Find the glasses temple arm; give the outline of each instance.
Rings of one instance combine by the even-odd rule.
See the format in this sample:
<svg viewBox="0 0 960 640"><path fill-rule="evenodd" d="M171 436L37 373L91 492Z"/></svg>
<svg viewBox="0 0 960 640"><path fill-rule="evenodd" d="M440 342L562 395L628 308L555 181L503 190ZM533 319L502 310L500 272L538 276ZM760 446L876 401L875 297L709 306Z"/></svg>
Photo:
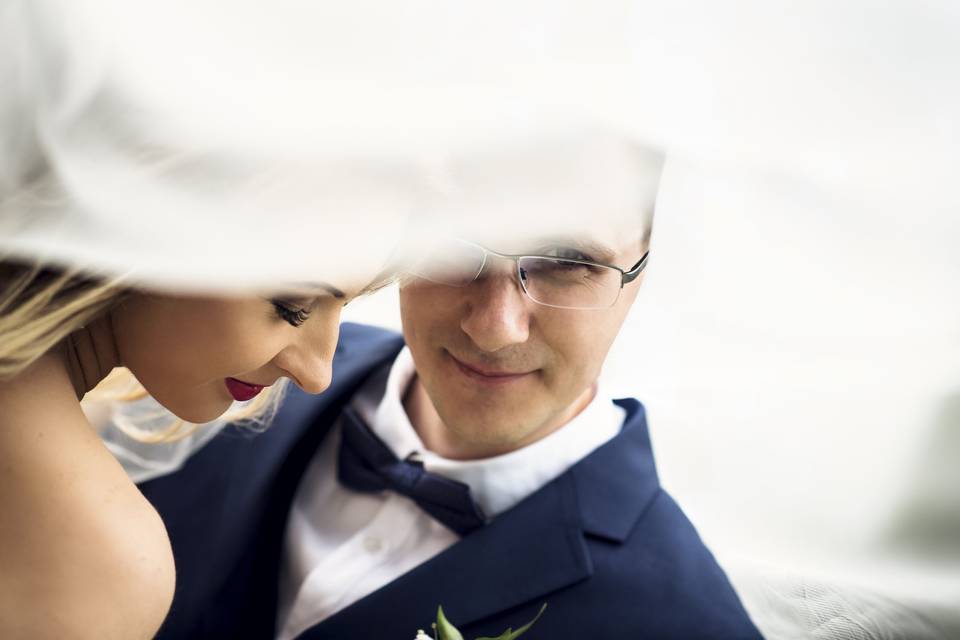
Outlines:
<svg viewBox="0 0 960 640"><path fill-rule="evenodd" d="M649 251L647 251L634 266L627 271L623 272L621 286L629 283L636 279L644 269L646 267Z"/></svg>

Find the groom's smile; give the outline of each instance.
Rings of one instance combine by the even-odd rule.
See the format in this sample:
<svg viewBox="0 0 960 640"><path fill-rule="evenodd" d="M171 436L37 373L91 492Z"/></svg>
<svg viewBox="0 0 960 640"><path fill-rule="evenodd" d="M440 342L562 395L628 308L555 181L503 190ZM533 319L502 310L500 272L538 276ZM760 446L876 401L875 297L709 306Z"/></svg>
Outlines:
<svg viewBox="0 0 960 640"><path fill-rule="evenodd" d="M514 266L507 261L491 261L478 278L464 286L451 286L417 278L403 285L400 296L404 333L418 372L407 397L415 401L407 407L413 424L430 449L449 457L468 459L507 453L545 436L575 417L592 399L601 366L639 287L630 285L610 309L562 309L539 304L524 292ZM633 264L645 248L639 236L621 240L614 264Z"/></svg>
<svg viewBox="0 0 960 640"><path fill-rule="evenodd" d="M481 363L476 363L464 358L460 358L447 351L450 360L456 369L468 382L495 387L525 381L530 377L538 373L539 369L514 367L504 365Z"/></svg>

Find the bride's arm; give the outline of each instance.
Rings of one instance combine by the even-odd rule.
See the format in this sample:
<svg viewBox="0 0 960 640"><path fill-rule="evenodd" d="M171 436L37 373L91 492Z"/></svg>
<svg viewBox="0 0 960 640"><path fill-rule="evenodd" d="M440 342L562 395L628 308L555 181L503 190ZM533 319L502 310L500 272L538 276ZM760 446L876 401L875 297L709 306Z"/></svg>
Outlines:
<svg viewBox="0 0 960 640"><path fill-rule="evenodd" d="M13 380L0 383L0 638L150 638L156 633L169 607L174 591L174 565L168 537L158 514L143 497L98 438L82 412L65 370L58 364L56 356L49 353Z"/></svg>

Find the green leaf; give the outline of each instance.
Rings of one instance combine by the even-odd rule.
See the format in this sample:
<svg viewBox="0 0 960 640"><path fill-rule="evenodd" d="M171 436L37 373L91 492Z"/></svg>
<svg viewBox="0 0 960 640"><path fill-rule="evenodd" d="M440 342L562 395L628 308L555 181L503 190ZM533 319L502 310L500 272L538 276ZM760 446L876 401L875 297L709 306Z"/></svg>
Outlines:
<svg viewBox="0 0 960 640"><path fill-rule="evenodd" d="M462 635L445 617L441 606L438 607L437 622L438 640L464 640Z"/></svg>
<svg viewBox="0 0 960 640"><path fill-rule="evenodd" d="M531 628L536 621L540 618L548 604L544 603L535 618L525 625L514 631L510 628L498 637L494 638L482 637L484 638L476 638L476 640L514 640Z"/></svg>

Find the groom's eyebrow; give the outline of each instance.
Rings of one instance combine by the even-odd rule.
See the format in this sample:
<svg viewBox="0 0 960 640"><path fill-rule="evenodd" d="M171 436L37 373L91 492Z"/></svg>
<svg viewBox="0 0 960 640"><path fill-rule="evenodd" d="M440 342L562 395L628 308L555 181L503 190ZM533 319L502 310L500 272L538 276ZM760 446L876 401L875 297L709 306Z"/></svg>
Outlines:
<svg viewBox="0 0 960 640"><path fill-rule="evenodd" d="M617 255L617 251L611 246L596 238L581 237L568 235L558 235L543 238L543 242L557 245L566 246L589 253L596 259L610 261Z"/></svg>

